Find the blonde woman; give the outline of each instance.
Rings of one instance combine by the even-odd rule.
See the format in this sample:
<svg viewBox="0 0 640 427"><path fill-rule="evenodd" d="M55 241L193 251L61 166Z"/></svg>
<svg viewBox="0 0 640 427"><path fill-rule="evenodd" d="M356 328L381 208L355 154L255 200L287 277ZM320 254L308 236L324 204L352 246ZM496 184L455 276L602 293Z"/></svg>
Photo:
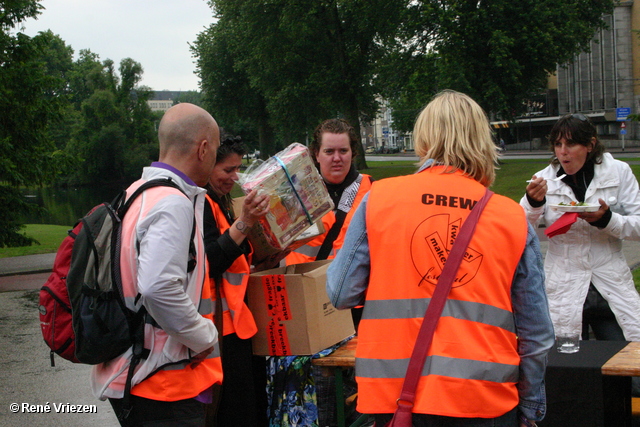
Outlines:
<svg viewBox="0 0 640 427"><path fill-rule="evenodd" d="M358 412L376 415L376 425L385 425L394 413L406 370L421 322L456 233L474 205L494 181L498 154L485 113L478 104L465 94L447 90L438 94L420 113L414 128L414 144L421 161L417 174L376 181L352 218L343 247L328 270L327 293L336 307L343 310L364 303L364 312L359 326L356 356L356 378L358 382ZM521 207L506 197L493 195L482 213L438 324L418 386L413 408L414 425L427 426L530 426L544 417L546 409L544 387L546 355L555 340L544 288L544 276L538 240Z"/></svg>

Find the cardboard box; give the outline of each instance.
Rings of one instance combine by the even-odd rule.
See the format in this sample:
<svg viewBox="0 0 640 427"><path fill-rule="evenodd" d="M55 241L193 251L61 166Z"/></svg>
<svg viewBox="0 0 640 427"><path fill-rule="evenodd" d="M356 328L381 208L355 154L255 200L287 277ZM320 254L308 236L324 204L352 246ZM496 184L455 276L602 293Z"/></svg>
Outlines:
<svg viewBox="0 0 640 427"><path fill-rule="evenodd" d="M258 326L258 333L252 338L253 354L282 356L291 355L312 355L339 342L355 333L350 310L337 310L330 302L326 290L326 272L331 260L324 260L273 269L251 274L249 280L247 293L249 306Z"/></svg>
<svg viewBox="0 0 640 427"><path fill-rule="evenodd" d="M264 234L270 245L276 248L284 249L306 230L334 208L334 204L329 195L325 184L315 166L308 148L298 143L294 143L264 162L254 162L243 174L239 174L239 183L244 193L247 194L256 188L260 193L269 195L269 212L259 222Z"/></svg>
<svg viewBox="0 0 640 427"><path fill-rule="evenodd" d="M273 246L272 242L265 235L263 227L256 223L248 232L247 237L253 248L253 263L257 264L280 253L285 249L289 249L294 250L312 240L325 232L324 226L322 220L318 220L313 225L309 226L290 243L287 247L283 249L277 246ZM235 216L239 217L245 196L233 198L233 207Z"/></svg>

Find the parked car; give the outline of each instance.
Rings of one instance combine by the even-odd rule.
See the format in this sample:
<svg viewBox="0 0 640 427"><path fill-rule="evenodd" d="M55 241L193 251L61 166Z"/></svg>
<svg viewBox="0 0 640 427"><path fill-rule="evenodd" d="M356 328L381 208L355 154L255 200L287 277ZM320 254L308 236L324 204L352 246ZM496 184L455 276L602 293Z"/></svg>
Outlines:
<svg viewBox="0 0 640 427"><path fill-rule="evenodd" d="M375 152L377 154L388 154L399 153L400 151L401 150L397 147L388 147L384 146L376 149Z"/></svg>

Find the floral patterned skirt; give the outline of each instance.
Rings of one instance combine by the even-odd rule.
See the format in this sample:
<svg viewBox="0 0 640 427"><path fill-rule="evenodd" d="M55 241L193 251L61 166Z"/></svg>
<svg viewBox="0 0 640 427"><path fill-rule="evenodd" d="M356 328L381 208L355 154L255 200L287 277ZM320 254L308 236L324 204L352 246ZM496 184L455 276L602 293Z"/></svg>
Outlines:
<svg viewBox="0 0 640 427"><path fill-rule="evenodd" d="M273 356L267 357L267 386L269 427L319 427L318 388L311 359L327 356L353 337L352 336L333 346L310 356ZM327 411L328 408L320 408L320 411ZM320 390L323 394L329 392L326 390Z"/></svg>

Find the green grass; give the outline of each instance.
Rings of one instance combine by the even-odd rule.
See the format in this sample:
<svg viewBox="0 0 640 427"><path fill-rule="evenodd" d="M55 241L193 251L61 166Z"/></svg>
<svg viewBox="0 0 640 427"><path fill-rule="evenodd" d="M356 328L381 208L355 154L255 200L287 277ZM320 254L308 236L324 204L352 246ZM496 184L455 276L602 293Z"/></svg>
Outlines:
<svg viewBox="0 0 640 427"><path fill-rule="evenodd" d="M548 161L544 159L537 160L517 159L512 160L506 160L501 163L492 190L497 193L504 195L518 202L523 195L527 180L535 173L548 165ZM376 180L395 176L411 174L415 172L417 168L415 161L390 161L385 162L368 162L369 168L362 170L363 173L371 175Z"/></svg>
<svg viewBox="0 0 640 427"><path fill-rule="evenodd" d="M371 161L367 163L368 168L361 171L362 173L370 175L376 180L391 177L412 174L417 170L417 159L412 161L385 161L375 162Z"/></svg>
<svg viewBox="0 0 640 427"><path fill-rule="evenodd" d="M67 231L72 227L53 225L31 224L27 224L23 230L23 233L36 239L40 243L31 246L10 248L0 248L0 258L28 255L48 253L56 252L63 239L67 236Z"/></svg>

